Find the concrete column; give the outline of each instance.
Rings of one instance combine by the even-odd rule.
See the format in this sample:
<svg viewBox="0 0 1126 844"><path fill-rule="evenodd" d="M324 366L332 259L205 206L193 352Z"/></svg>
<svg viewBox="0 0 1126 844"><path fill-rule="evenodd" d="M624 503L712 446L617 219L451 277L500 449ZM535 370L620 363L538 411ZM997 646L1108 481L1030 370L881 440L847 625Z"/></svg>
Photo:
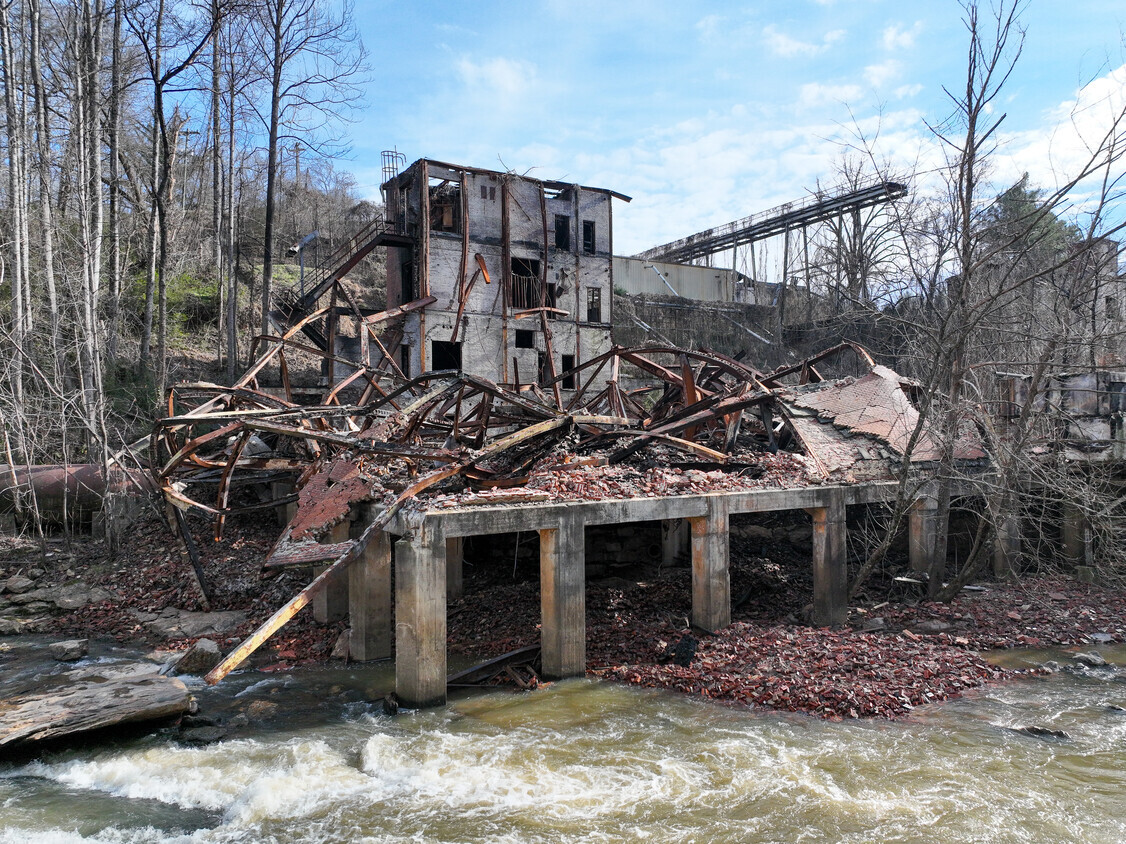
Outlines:
<svg viewBox="0 0 1126 844"><path fill-rule="evenodd" d="M706 516L689 519L691 527L692 575L692 625L713 633L731 623L731 609L729 559L729 522L726 502L717 497L708 498L708 512Z"/></svg>
<svg viewBox="0 0 1126 844"><path fill-rule="evenodd" d="M396 694L404 706L417 708L445 704L447 667L446 650L446 628L445 539L424 527L415 536L402 539L395 544L395 618Z"/></svg>
<svg viewBox="0 0 1126 844"><path fill-rule="evenodd" d="M544 674L552 679L585 675L585 544L583 523L574 513L565 513L556 529L540 530L540 576L542 665Z"/></svg>
<svg viewBox="0 0 1126 844"><path fill-rule="evenodd" d="M284 527L291 521L296 514L298 507L297 501L294 501L277 507L276 512L278 523ZM295 485L291 482L286 482L276 481L271 484L271 495L275 498L279 498L293 494L296 490Z"/></svg>
<svg viewBox="0 0 1126 844"><path fill-rule="evenodd" d="M1007 578L1016 573L1021 550L1021 527L1019 517L1009 515L1002 518L996 529L993 564L994 575L999 578Z"/></svg>
<svg viewBox="0 0 1126 844"><path fill-rule="evenodd" d="M938 502L932 498L920 498L912 504L908 514L909 524L909 555L910 567L913 572L930 572L936 548Z"/></svg>
<svg viewBox="0 0 1126 844"><path fill-rule="evenodd" d="M346 573L341 572L313 597L313 610L314 618L318 623L327 624L342 620L348 615L349 607L348 589L349 581ZM329 537L329 543L344 543L349 541L350 536L351 522L346 518L331 529ZM325 570L326 566L316 566L313 572L318 575Z"/></svg>
<svg viewBox="0 0 1126 844"><path fill-rule="evenodd" d="M1069 502L1062 505L1062 520L1061 529L1062 551L1064 558L1076 566L1093 566L1093 545L1090 527L1083 510L1080 506Z"/></svg>
<svg viewBox="0 0 1126 844"><path fill-rule="evenodd" d="M447 599L452 600L460 598L464 592L463 581L464 537L452 537L446 539L446 577Z"/></svg>
<svg viewBox="0 0 1126 844"><path fill-rule="evenodd" d="M662 553L661 566L666 567L672 567L677 565L679 561L688 557L690 553L691 537L690 527L687 521L683 519L668 519L661 522L662 541Z"/></svg>
<svg viewBox="0 0 1126 844"><path fill-rule="evenodd" d="M814 578L813 623L819 626L841 626L847 621L847 583L845 506L839 492L833 492L827 506L808 510L813 520L813 574Z"/></svg>
<svg viewBox="0 0 1126 844"><path fill-rule="evenodd" d="M389 535L380 530L366 547L361 556L349 569L349 612L351 631L349 644L350 658L356 661L369 661L391 657L392 647L391 548Z"/></svg>

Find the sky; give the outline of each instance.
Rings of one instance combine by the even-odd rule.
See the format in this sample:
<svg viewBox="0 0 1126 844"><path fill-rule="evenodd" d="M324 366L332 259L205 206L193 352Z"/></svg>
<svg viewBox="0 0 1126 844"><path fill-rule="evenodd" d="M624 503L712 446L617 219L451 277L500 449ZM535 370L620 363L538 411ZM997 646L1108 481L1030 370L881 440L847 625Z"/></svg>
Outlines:
<svg viewBox="0 0 1126 844"><path fill-rule="evenodd" d="M760 0L746 3L649 0L477 0L472 3L356 1L355 13L372 69L350 136L352 156L339 164L356 176L362 195L378 198L381 150L395 148L410 162L422 157L611 189L633 198L614 208L614 252L629 254L805 196L819 185L832 186L843 155L868 146L915 190L934 189L933 174L942 162L942 145L928 126L940 127L953 110L947 90L964 90L967 40L962 7L953 0ZM1021 57L995 104L998 148L991 165L991 186L998 193L1028 171L1034 184L1050 188L1077 166L1108 115L1126 104L1126 4L1120 0L1030 0L1020 18L1025 31Z"/></svg>

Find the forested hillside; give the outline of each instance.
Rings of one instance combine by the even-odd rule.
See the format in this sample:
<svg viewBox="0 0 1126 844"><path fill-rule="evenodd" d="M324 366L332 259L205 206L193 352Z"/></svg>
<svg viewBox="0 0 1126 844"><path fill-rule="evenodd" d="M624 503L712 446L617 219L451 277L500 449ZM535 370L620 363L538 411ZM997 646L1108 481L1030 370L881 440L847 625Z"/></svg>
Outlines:
<svg viewBox="0 0 1126 844"><path fill-rule="evenodd" d="M209 0L81 0L69 4L16 0L0 4L0 53L4 96L3 171L0 175L0 347L0 413L7 463L100 462L146 430L168 384L185 377L229 381L245 364L253 337L265 327L261 305L278 285L299 285L299 263L309 266L376 213L376 206L358 196L350 175L332 161L347 151L345 125L366 77L365 55L348 7L312 0Z"/></svg>

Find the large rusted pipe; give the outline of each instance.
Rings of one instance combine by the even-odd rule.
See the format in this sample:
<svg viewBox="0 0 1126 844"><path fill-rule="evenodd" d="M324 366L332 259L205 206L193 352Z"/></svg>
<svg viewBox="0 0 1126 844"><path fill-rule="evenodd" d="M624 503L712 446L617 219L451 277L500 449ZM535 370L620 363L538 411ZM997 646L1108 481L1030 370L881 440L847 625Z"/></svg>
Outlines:
<svg viewBox="0 0 1126 844"><path fill-rule="evenodd" d="M115 469L107 474L98 464L0 466L0 514L16 511L17 496L26 507L33 491L37 508L43 517L52 519L81 518L100 511L105 497L108 493L156 492L156 488L151 476L144 471Z"/></svg>

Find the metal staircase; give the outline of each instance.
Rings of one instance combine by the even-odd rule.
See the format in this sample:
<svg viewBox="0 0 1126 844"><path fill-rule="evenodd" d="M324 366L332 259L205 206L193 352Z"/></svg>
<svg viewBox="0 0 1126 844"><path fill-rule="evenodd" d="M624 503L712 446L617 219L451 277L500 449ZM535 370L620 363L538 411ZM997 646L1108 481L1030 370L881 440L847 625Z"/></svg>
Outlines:
<svg viewBox="0 0 1126 844"><path fill-rule="evenodd" d="M397 221L388 220L381 213L336 249L306 280L306 291L302 294L290 289L278 291L274 296L275 307L271 312L271 319L284 329L292 326L314 309L318 300L332 285L343 277L378 246L411 246L413 241L403 233ZM328 339L318 321L302 327L302 333L322 351L331 352L328 348Z"/></svg>

